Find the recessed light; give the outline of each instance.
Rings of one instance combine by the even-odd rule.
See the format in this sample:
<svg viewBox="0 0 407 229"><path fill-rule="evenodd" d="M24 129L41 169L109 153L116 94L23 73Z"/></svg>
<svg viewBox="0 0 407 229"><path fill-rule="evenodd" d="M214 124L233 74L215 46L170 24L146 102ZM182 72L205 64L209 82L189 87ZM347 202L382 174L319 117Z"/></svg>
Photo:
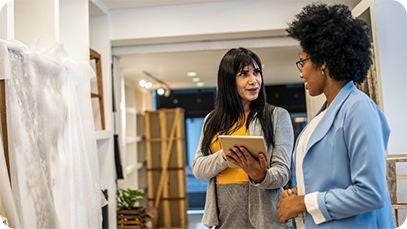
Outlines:
<svg viewBox="0 0 407 229"><path fill-rule="evenodd" d="M151 88L152 86L152 82L146 82L145 87L146 88Z"/></svg>
<svg viewBox="0 0 407 229"><path fill-rule="evenodd" d="M146 87L145 86L147 82L147 81L143 79L139 81L139 85L142 87Z"/></svg>
<svg viewBox="0 0 407 229"><path fill-rule="evenodd" d="M199 77L195 77L191 80L194 82L199 82L200 80L200 78Z"/></svg>
<svg viewBox="0 0 407 229"><path fill-rule="evenodd" d="M200 82L196 83L197 86L200 87L204 86L204 82Z"/></svg>
<svg viewBox="0 0 407 229"><path fill-rule="evenodd" d="M194 77L198 74L196 72L190 71L191 72L187 72L187 76L190 77Z"/></svg>

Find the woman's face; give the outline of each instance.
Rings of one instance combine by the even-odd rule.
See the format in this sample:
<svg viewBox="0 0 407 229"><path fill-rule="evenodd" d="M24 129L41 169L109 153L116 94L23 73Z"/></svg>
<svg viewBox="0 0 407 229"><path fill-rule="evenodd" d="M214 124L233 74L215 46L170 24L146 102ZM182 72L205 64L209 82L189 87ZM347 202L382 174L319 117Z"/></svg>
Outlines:
<svg viewBox="0 0 407 229"><path fill-rule="evenodd" d="M301 60L303 66L301 71L300 76L304 81L305 87L307 90L310 96L317 96L323 93L326 83L327 78L326 76L322 74L322 68L320 67L316 67L313 63L309 57L309 55L303 51L301 51L300 56L300 62Z"/></svg>
<svg viewBox="0 0 407 229"><path fill-rule="evenodd" d="M262 82L261 69L257 66L255 62L252 64L244 67L241 72L239 72L236 76L236 80L237 90L242 102L245 111L248 111L249 109L250 102L254 100L258 97L260 89Z"/></svg>

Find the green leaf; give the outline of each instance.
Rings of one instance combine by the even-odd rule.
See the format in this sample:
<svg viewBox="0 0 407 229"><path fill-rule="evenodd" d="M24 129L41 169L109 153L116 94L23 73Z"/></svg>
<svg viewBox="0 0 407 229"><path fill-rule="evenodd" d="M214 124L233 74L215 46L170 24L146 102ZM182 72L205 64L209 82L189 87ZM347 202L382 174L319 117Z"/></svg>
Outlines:
<svg viewBox="0 0 407 229"><path fill-rule="evenodd" d="M118 189L116 193L117 199L117 205L118 209L126 209L130 210L135 206L137 202L143 199L144 195L144 193L143 192L139 190L127 189Z"/></svg>

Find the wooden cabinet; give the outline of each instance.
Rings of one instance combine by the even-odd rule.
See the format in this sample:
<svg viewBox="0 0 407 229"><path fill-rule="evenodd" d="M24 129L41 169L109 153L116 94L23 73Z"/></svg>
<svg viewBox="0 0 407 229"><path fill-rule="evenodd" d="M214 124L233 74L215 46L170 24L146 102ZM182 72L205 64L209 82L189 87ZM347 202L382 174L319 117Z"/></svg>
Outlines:
<svg viewBox="0 0 407 229"><path fill-rule="evenodd" d="M167 228L183 228L187 226L187 204L188 204L186 191L185 160L185 155L184 110L180 108L173 109L160 109L156 111L145 111L145 123L147 162L148 194L149 207L156 209L158 213L157 226Z"/></svg>

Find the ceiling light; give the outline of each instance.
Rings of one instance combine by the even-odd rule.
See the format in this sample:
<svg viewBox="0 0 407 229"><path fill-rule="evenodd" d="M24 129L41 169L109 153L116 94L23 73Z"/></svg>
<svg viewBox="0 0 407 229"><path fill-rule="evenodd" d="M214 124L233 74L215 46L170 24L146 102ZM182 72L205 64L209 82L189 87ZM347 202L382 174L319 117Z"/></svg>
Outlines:
<svg viewBox="0 0 407 229"><path fill-rule="evenodd" d="M170 90L169 88L161 87L156 90L157 95L162 96L169 97L170 95Z"/></svg>
<svg viewBox="0 0 407 229"><path fill-rule="evenodd" d="M198 74L196 72L190 71L191 72L187 72L187 76L190 77L194 77Z"/></svg>
<svg viewBox="0 0 407 229"><path fill-rule="evenodd" d="M204 82L200 82L196 83L197 86L200 87L204 86Z"/></svg>
<svg viewBox="0 0 407 229"><path fill-rule="evenodd" d="M158 88L156 91L157 94L161 96L164 95L165 91L165 89L163 88Z"/></svg>
<svg viewBox="0 0 407 229"><path fill-rule="evenodd" d="M194 82L199 82L200 80L200 78L199 77L195 77L191 80Z"/></svg>
<svg viewBox="0 0 407 229"><path fill-rule="evenodd" d="M152 82L146 82L145 84L145 88L149 88L148 89L152 87Z"/></svg>
<svg viewBox="0 0 407 229"><path fill-rule="evenodd" d="M147 82L147 81L143 79L139 81L139 85L142 87L146 87L145 86Z"/></svg>
<svg viewBox="0 0 407 229"><path fill-rule="evenodd" d="M168 97L170 94L170 89L169 85L165 82L157 78L148 72L147 71L143 71L144 74L150 78L156 81L161 85L156 91L157 95L162 96Z"/></svg>
<svg viewBox="0 0 407 229"><path fill-rule="evenodd" d="M139 86L145 88L149 89L150 88L152 87L152 82L148 81L144 79L143 79L139 81Z"/></svg>

